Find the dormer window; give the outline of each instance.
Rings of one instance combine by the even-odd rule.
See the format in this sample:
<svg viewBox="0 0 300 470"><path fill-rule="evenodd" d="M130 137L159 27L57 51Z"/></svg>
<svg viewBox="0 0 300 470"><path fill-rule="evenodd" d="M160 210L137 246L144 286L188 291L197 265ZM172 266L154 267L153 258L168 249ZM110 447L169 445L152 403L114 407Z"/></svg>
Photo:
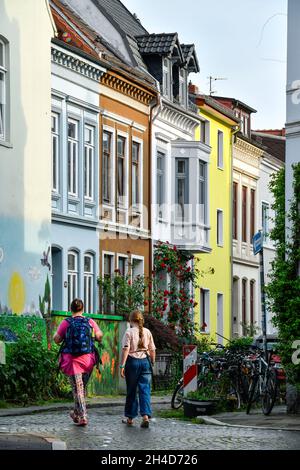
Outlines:
<svg viewBox="0 0 300 470"><path fill-rule="evenodd" d="M172 100L172 69L170 60L164 57L163 62L163 95L168 98Z"/></svg>
<svg viewBox="0 0 300 470"><path fill-rule="evenodd" d="M182 68L180 68L179 71L179 98L180 104L181 104L186 107L187 105L187 79L186 70Z"/></svg>

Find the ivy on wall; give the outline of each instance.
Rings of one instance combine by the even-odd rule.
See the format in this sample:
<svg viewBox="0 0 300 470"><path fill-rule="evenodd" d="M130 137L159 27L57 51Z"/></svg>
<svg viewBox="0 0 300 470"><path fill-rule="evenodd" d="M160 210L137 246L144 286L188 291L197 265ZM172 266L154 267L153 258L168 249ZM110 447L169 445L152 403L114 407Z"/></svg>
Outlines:
<svg viewBox="0 0 300 470"><path fill-rule="evenodd" d="M285 211L285 170L283 169L274 176L270 184L270 188L274 198L274 203L272 207L275 212L274 227L269 237L274 241L276 249L276 255L272 265L272 270L270 274L270 283L266 287L267 301L269 308L273 311L274 315L273 321L279 332L280 344L280 353L282 358L282 362L286 369L289 381L291 383L300 385L300 365L294 364L292 360L292 356L294 352L293 345L294 341L300 340L300 274L299 270L300 262L300 163L293 166L294 177L293 182L294 195L290 203L290 209L287 215Z"/></svg>

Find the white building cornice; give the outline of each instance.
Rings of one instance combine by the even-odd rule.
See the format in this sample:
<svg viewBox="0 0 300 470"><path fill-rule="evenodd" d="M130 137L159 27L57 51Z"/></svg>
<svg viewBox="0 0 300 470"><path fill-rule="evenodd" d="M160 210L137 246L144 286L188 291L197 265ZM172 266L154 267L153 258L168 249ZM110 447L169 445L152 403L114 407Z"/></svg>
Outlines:
<svg viewBox="0 0 300 470"><path fill-rule="evenodd" d="M167 124L181 131L190 135L194 135L194 131L199 124L200 120L197 116L193 117L189 112L174 105L165 101L163 101L161 110L157 117L157 119L162 121Z"/></svg>
<svg viewBox="0 0 300 470"><path fill-rule="evenodd" d="M100 78L106 71L106 69L70 51L56 45L54 47L52 44L51 51L51 58L52 62L64 67L86 77L95 81L100 82Z"/></svg>

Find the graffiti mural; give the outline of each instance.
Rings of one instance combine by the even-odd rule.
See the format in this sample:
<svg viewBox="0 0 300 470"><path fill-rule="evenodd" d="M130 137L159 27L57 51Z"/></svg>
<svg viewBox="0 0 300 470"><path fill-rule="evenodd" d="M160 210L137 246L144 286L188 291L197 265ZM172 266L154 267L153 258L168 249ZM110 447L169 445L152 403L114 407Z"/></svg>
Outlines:
<svg viewBox="0 0 300 470"><path fill-rule="evenodd" d="M29 317L14 315L0 315L0 339L10 342L14 342L16 341L25 334L30 336L33 339L37 340L41 342L45 345L47 344L46 337L46 326L44 320L37 317Z"/></svg>
<svg viewBox="0 0 300 470"><path fill-rule="evenodd" d="M114 321L100 320L96 318L93 318L99 326L103 333L103 339L99 348L102 364L99 371L95 368L89 383L89 387L88 391L90 395L117 394L118 390L119 346L119 328L120 322ZM60 316L52 316L51 323L52 337L64 317Z"/></svg>

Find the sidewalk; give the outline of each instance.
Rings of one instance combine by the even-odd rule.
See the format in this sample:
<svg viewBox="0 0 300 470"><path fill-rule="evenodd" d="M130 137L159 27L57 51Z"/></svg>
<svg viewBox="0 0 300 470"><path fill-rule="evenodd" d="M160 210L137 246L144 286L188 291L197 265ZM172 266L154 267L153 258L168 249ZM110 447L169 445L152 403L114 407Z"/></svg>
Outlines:
<svg viewBox="0 0 300 470"><path fill-rule="evenodd" d="M59 411L68 410L73 407L73 402L66 402L64 403L56 403L48 405L38 406L21 407L9 408L0 409L0 417L13 416L20 416L29 414L40 413L51 411ZM115 406L124 406L125 402L125 394L124 396L108 397L110 398L104 397L91 398L87 399L87 408L99 408ZM171 400L171 396L162 397L152 396L151 401L154 404L170 404Z"/></svg>
<svg viewBox="0 0 300 470"><path fill-rule="evenodd" d="M245 411L241 412L222 413L209 417L210 416L201 417L205 422L207 424L217 425L221 426L248 427L260 429L280 430L291 431L300 431L300 415L286 415L286 406L276 406L274 408L269 416L265 416L260 409L251 410L251 412L248 416Z"/></svg>
<svg viewBox="0 0 300 470"><path fill-rule="evenodd" d="M49 437L41 436L33 434L14 434L0 433L0 450L66 450L66 444L62 441Z"/></svg>

